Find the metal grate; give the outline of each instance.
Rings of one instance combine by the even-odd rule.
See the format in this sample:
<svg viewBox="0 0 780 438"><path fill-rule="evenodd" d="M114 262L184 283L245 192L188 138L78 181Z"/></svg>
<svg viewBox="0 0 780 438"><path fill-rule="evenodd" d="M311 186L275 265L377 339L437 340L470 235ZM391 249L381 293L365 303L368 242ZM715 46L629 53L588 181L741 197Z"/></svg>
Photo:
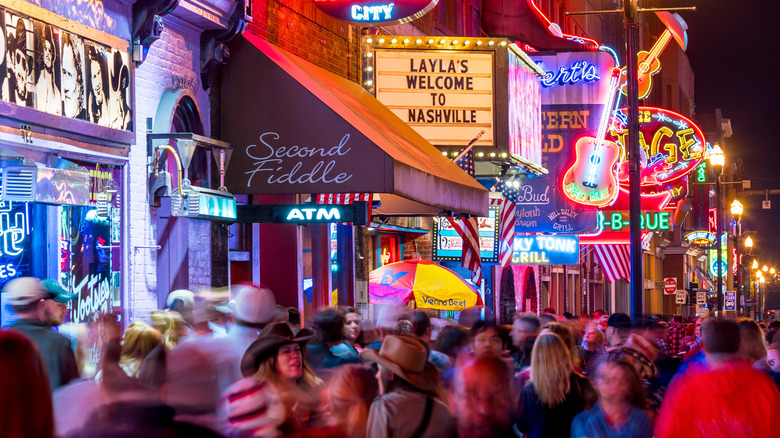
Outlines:
<svg viewBox="0 0 780 438"><path fill-rule="evenodd" d="M35 196L36 172L34 168L28 167L6 167L2 172L2 199L14 201L34 201Z"/></svg>

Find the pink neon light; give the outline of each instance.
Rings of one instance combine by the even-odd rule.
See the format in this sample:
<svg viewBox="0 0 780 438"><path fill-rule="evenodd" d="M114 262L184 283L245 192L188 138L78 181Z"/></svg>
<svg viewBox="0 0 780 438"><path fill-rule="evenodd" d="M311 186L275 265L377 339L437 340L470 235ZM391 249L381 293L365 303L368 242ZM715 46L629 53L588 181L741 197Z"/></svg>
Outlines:
<svg viewBox="0 0 780 438"><path fill-rule="evenodd" d="M528 2L532 7L533 12L544 22L546 22L547 28L552 24L551 20L547 17L541 12L533 1L534 0L529 0ZM586 37L582 37L570 34L566 34L562 32L563 37L567 39L580 39L585 41L591 44L597 49L600 45L597 41Z"/></svg>

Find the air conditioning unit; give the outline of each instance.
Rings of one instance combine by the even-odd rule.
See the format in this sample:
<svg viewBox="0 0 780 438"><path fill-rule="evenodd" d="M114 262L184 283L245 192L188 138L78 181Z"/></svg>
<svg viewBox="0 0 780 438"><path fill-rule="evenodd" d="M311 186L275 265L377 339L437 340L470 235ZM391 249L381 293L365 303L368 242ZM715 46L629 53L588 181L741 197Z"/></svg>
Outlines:
<svg viewBox="0 0 780 438"><path fill-rule="evenodd" d="M232 220L236 219L237 205L235 197L229 193L220 191L193 186L191 186L189 180L182 180L181 194L178 189L173 189L171 195L171 212L172 216L217 220Z"/></svg>
<svg viewBox="0 0 780 438"><path fill-rule="evenodd" d="M47 167L29 160L24 161L0 168L0 199L5 200L23 202L34 202L63 205L71 205L86 206L90 204L90 181L88 171L82 168L62 169Z"/></svg>

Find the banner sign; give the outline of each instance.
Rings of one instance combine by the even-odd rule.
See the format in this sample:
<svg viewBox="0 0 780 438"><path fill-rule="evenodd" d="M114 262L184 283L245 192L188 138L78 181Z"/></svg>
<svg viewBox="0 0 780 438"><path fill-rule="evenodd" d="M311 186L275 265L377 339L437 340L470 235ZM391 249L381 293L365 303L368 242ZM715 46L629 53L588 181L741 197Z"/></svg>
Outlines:
<svg viewBox="0 0 780 438"><path fill-rule="evenodd" d="M486 132L474 145L492 144L494 135L494 57L492 52L470 52L459 50L446 51L408 50L395 49L391 50L375 50L375 66L376 98L430 142L435 145L466 145L483 128Z"/></svg>
<svg viewBox="0 0 780 438"><path fill-rule="evenodd" d="M708 231L701 230L699 231L693 231L685 234L683 238L684 242L690 245L712 245L716 242L716 238L715 234Z"/></svg>
<svg viewBox="0 0 780 438"><path fill-rule="evenodd" d="M433 251L432 260L437 261L460 261L462 255L463 241L456 231L446 218L435 218L433 230ZM492 204L489 208L489 217L479 218L479 230L480 252L482 262L493 263L498 263L498 245L499 241L498 232L498 222L499 206Z"/></svg>
<svg viewBox="0 0 780 438"><path fill-rule="evenodd" d="M579 261L579 238L575 235L515 235L514 240L514 248L512 264L528 265L567 264L577 264Z"/></svg>

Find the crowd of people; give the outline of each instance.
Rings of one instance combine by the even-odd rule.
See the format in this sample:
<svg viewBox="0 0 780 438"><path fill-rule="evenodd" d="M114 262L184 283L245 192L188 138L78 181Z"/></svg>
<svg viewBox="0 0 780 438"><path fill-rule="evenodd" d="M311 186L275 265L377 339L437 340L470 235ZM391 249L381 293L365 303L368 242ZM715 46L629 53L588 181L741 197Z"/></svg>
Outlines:
<svg viewBox="0 0 780 438"><path fill-rule="evenodd" d="M321 309L304 328L299 310L276 305L273 293L265 287L237 284L223 304L217 292L199 296L183 289L169 294L166 310L154 311L146 321L132 321L122 330L113 315L101 316L102 355L94 371L71 348L71 340L51 329L61 324L69 301L75 298L54 282L26 278L10 281L2 292L19 318L9 330L0 330L0 434L5 437L343 437L661 437L775 437L773 411L780 403L780 321L765 327L749 319L694 319L686 322L677 314L668 322L656 317L634 322L627 314L597 311L592 315L557 315L555 309L515 314L511 326L482 319L477 309L464 310L456 321L436 318L428 310L381 306L371 318L352 307Z"/></svg>

